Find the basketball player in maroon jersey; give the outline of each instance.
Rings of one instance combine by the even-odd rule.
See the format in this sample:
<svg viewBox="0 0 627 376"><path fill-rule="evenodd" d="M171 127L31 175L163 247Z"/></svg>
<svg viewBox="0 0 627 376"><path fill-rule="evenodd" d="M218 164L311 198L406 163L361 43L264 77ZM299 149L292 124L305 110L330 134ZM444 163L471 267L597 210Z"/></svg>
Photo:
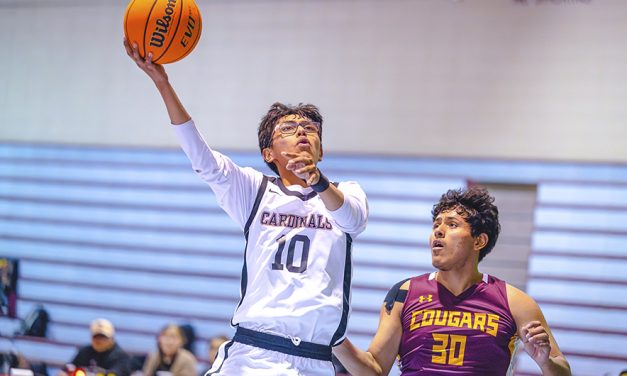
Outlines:
<svg viewBox="0 0 627 376"><path fill-rule="evenodd" d="M497 278L478 272L478 263L493 249L500 231L497 207L493 204L494 200L485 189L471 188L467 190L449 190L432 209L433 227L430 237L432 264L438 271L401 281L390 290L381 309L379 326L367 352L357 349L348 339L334 349L334 353L353 375L387 375L398 355L402 375L463 375L499 376L511 374L511 361L516 340L521 339L526 351L540 367L543 375L571 375L570 366L558 346L537 303L527 294Z"/></svg>

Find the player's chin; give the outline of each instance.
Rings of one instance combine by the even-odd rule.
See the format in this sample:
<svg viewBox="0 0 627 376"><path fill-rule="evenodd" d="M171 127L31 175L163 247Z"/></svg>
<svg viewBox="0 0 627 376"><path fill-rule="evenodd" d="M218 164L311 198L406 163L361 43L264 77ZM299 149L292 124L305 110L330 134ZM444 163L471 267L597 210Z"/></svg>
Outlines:
<svg viewBox="0 0 627 376"><path fill-rule="evenodd" d="M444 271L447 270L445 265L443 261L439 258L434 256L432 258L432 266L437 269L440 270Z"/></svg>

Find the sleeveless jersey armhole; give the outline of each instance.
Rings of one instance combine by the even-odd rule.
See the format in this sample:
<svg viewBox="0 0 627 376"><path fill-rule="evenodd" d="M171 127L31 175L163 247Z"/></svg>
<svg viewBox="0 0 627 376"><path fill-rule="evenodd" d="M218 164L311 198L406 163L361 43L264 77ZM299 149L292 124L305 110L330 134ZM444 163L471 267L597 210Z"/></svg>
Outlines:
<svg viewBox="0 0 627 376"><path fill-rule="evenodd" d="M411 278L407 278L399 282L392 287L388 292L384 300L385 306L388 313L393 309L394 302L399 302L404 303L407 296L408 290L402 290L400 289L403 284Z"/></svg>
<svg viewBox="0 0 627 376"><path fill-rule="evenodd" d="M257 213L262 198L267 186L268 182L270 179L268 176L264 175L261 182L260 186L258 189L256 197L250 214L244 228L244 234L246 239L248 238L249 229L255 216Z"/></svg>

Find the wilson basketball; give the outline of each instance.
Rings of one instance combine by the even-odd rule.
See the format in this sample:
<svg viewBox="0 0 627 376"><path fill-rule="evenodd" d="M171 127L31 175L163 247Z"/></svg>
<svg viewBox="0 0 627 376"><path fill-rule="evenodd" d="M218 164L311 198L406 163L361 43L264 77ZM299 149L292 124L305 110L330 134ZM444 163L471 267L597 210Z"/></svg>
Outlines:
<svg viewBox="0 0 627 376"><path fill-rule="evenodd" d="M200 38L202 26L201 15L194 0L131 0L126 9L124 20L124 33L130 45L137 43L140 56L145 57L147 53L152 53L152 62L160 64L165 64L177 61L185 57L194 49Z"/></svg>

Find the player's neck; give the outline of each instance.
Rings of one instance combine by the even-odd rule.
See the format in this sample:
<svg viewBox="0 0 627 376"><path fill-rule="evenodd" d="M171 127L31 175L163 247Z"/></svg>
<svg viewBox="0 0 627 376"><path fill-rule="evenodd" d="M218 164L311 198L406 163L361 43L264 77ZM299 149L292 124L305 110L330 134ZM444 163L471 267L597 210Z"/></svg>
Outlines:
<svg viewBox="0 0 627 376"><path fill-rule="evenodd" d="M476 269L468 273L461 273L458 271L438 271L436 275L436 280L456 296L461 294L469 288L482 280L483 274Z"/></svg>

